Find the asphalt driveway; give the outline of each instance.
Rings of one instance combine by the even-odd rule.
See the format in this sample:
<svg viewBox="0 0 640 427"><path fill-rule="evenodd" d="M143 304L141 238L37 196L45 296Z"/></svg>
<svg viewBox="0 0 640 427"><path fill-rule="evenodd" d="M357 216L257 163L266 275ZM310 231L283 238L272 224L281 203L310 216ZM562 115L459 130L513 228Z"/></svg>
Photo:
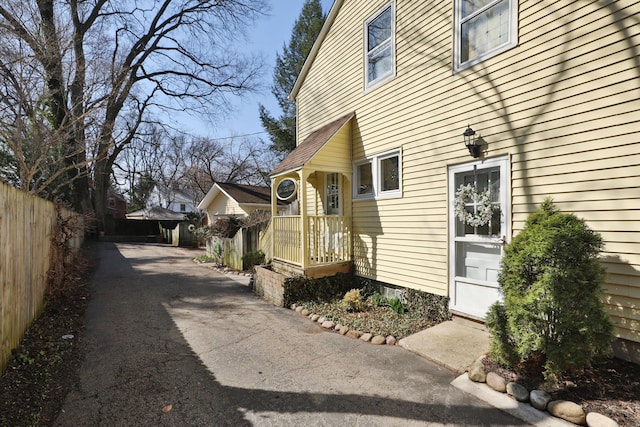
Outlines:
<svg viewBox="0 0 640 427"><path fill-rule="evenodd" d="M98 248L99 263L92 285L92 297L87 313L86 329L82 337L87 349L79 386L68 395L55 425L64 426L419 426L433 425L500 426L520 425L524 423L451 386L453 374L398 346L375 346L325 330L291 310L275 307L257 297L244 285L230 277L193 263L191 259L202 252L162 245L101 243Z"/></svg>

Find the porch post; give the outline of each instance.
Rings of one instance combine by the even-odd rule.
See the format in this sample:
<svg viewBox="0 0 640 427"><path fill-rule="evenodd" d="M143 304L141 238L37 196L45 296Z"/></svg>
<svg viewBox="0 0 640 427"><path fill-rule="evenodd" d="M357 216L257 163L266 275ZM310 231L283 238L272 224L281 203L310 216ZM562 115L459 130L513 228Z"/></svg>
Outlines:
<svg viewBox="0 0 640 427"><path fill-rule="evenodd" d="M271 180L271 231L272 235L271 242L271 251L272 257L275 253L276 240L276 223L275 219L277 215L277 195L276 191L278 180L276 177Z"/></svg>
<svg viewBox="0 0 640 427"><path fill-rule="evenodd" d="M305 269L309 266L308 253L309 255L308 242L308 225L307 200L306 183L309 173L304 168L298 171L299 179L299 188L298 186L300 217L300 230L301 260L302 268Z"/></svg>

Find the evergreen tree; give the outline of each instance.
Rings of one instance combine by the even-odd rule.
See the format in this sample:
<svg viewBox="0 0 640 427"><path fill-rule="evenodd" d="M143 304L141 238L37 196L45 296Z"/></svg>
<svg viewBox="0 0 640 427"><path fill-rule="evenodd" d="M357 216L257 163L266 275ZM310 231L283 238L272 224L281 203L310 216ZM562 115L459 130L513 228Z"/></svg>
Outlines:
<svg viewBox="0 0 640 427"><path fill-rule="evenodd" d="M128 208L128 212L133 212L145 208L145 207L153 189L156 185L150 173L146 172L136 182L131 190Z"/></svg>
<svg viewBox="0 0 640 427"><path fill-rule="evenodd" d="M281 54L277 54L272 91L278 102L282 115L278 118L274 117L263 105L259 105L260 117L263 126L270 136L271 144L270 148L278 154L285 155L295 148L295 134L296 114L295 103L287 99L290 93L306 59L324 23L325 17L322 11L320 0L306 0L301 12L294 25L289 43L284 45Z"/></svg>

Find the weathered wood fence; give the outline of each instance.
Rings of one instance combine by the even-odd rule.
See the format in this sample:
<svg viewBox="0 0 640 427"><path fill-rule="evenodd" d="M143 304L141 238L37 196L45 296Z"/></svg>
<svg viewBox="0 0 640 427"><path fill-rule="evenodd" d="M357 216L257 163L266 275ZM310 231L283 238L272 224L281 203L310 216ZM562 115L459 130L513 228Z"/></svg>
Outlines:
<svg viewBox="0 0 640 427"><path fill-rule="evenodd" d="M57 225L57 207L52 203L25 193L0 182L0 375L5 370L12 351L19 343L24 333L31 323L39 316L43 309L48 273L51 267L52 242ZM83 230L66 243L73 248L79 248L83 242ZM77 215L70 211L64 210L63 215Z"/></svg>

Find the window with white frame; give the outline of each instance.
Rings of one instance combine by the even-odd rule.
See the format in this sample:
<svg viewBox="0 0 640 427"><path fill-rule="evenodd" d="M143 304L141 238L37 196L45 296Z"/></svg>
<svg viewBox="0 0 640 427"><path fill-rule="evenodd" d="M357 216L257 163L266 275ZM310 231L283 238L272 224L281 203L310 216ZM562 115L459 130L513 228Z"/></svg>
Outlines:
<svg viewBox="0 0 640 427"><path fill-rule="evenodd" d="M402 166L401 152L397 150L365 159L354 164L354 199L370 198L399 197L402 195L402 177L401 164Z"/></svg>
<svg viewBox="0 0 640 427"><path fill-rule="evenodd" d="M517 41L517 0L455 0L455 46L454 50L455 60L455 71L463 69L482 60L504 51L516 45Z"/></svg>
<svg viewBox="0 0 640 427"><path fill-rule="evenodd" d="M394 35L395 29L394 23L393 2L389 4L372 16L365 24L365 90L370 89L392 78L395 74L395 56Z"/></svg>

